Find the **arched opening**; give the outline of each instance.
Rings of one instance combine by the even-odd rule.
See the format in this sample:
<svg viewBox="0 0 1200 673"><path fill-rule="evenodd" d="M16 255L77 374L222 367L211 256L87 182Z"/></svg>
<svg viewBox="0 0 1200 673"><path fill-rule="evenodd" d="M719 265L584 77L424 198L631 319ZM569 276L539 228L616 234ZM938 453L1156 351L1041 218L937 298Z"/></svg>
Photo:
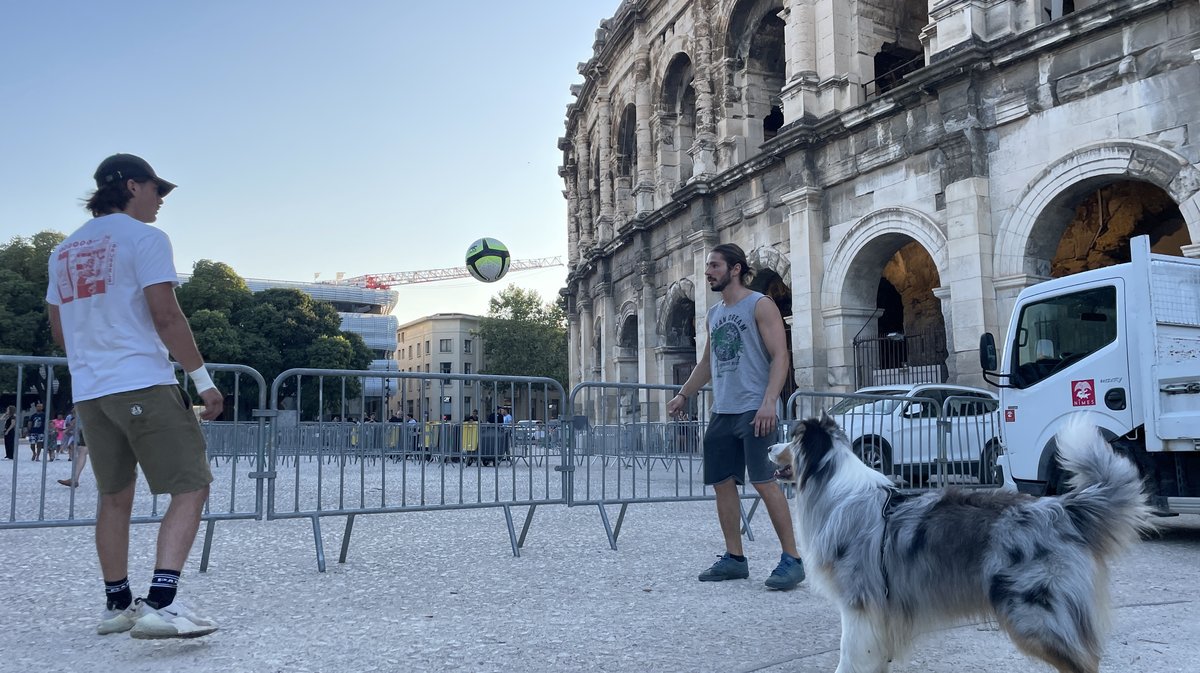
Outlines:
<svg viewBox="0 0 1200 673"><path fill-rule="evenodd" d="M668 310L664 333L660 335L665 364L672 383L679 386L685 383L696 363L695 302L689 298L679 297L673 302Z"/></svg>
<svg viewBox="0 0 1200 673"><path fill-rule="evenodd" d="M623 109L618 126L615 146L616 175L614 179L614 186L617 223L625 222L631 217L635 209L633 190L635 180L634 176L637 165L637 129L636 106L630 103Z"/></svg>
<svg viewBox="0 0 1200 673"><path fill-rule="evenodd" d="M874 239L858 253L853 266L862 272L847 278L843 301L852 306L873 306L874 310L853 339L855 387L946 381L948 377L946 327L941 302L934 292L941 284L937 266L927 250L918 242L902 234L888 234ZM877 276L870 273L872 268L877 269Z"/></svg>
<svg viewBox="0 0 1200 673"><path fill-rule="evenodd" d="M639 380L638 363L639 344L638 335L638 318L636 314L632 314L625 317L620 326L617 342L618 348L617 359L619 381L624 382L635 382Z"/></svg>
<svg viewBox="0 0 1200 673"><path fill-rule="evenodd" d="M864 74L864 94L868 98L881 94L901 84L905 76L925 66L924 48L919 36L929 21L927 0L859 0L860 14L873 19L866 22L869 29L859 33L859 52L872 55L873 72Z"/></svg>
<svg viewBox="0 0 1200 673"><path fill-rule="evenodd" d="M695 139L696 109L696 93L694 87L694 69L689 56L681 53L673 58L665 76L660 116L661 136L661 149L660 164L663 170L668 192L673 191L687 182L693 176L693 165L690 151Z"/></svg>
<svg viewBox="0 0 1200 673"><path fill-rule="evenodd" d="M726 51L733 63L732 71L729 75L733 89L738 92L740 107L733 116L742 118L747 147L752 155L765 141L774 137L785 123L782 112L781 92L786 81L785 23L779 15L783 8L781 0L744 0L735 7L730 17Z"/></svg>
<svg viewBox="0 0 1200 673"><path fill-rule="evenodd" d="M1085 181L1060 197L1061 208L1038 222L1037 229L1045 229L1050 243L1057 232L1057 246L1050 264L1050 276L1059 277L1130 261L1129 239L1142 235L1149 235L1153 253L1182 256L1182 247L1191 243L1190 236L1180 209L1171 196L1155 185L1135 180L1118 180L1106 182ZM1065 221L1067 213L1073 214L1072 220Z"/></svg>
<svg viewBox="0 0 1200 673"><path fill-rule="evenodd" d="M781 393L781 399L786 401L798 387L795 380L794 367L790 362L792 350L792 293L790 288L782 278L773 269L757 269L754 274L750 285L750 289L760 292L772 300L776 305L784 319L786 343L786 353L789 360L789 373Z"/></svg>

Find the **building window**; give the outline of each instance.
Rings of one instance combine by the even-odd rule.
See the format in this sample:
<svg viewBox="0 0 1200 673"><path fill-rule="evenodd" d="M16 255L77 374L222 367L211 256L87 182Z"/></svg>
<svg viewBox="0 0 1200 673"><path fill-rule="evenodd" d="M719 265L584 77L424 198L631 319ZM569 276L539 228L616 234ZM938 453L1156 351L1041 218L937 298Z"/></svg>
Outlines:
<svg viewBox="0 0 1200 673"><path fill-rule="evenodd" d="M463 366L463 373L468 375L472 373L472 363L466 362Z"/></svg>
<svg viewBox="0 0 1200 673"><path fill-rule="evenodd" d="M464 348L463 352L468 354L472 352L472 339L464 339L463 344Z"/></svg>
<svg viewBox="0 0 1200 673"><path fill-rule="evenodd" d="M427 354L428 354L432 353L431 344L430 340L426 340L425 343L425 350Z"/></svg>
<svg viewBox="0 0 1200 673"><path fill-rule="evenodd" d="M451 374L451 367L452 363L448 362L440 362L440 369L441 373L446 374Z"/></svg>
<svg viewBox="0 0 1200 673"><path fill-rule="evenodd" d="M450 353L452 348L452 339L440 339L440 353Z"/></svg>
<svg viewBox="0 0 1200 673"><path fill-rule="evenodd" d="M417 357L421 357L422 353L421 349L421 345L419 342L417 345L416 355Z"/></svg>

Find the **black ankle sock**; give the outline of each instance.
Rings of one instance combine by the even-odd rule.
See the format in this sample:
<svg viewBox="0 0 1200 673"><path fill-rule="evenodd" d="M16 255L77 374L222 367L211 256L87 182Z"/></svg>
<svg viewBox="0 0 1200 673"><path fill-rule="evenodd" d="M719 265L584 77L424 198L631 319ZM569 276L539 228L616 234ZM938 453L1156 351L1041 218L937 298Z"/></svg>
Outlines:
<svg viewBox="0 0 1200 673"><path fill-rule="evenodd" d="M728 555L733 559L739 562L745 562L747 558L743 555L734 555L730 553Z"/></svg>
<svg viewBox="0 0 1200 673"><path fill-rule="evenodd" d="M110 610L123 610L129 607L133 600L132 592L129 587L128 578L124 578L114 582L105 581L105 590L107 601L107 608Z"/></svg>
<svg viewBox="0 0 1200 673"><path fill-rule="evenodd" d="M155 569L150 589L145 601L153 607L159 609L171 604L175 598L180 575L180 571L165 569Z"/></svg>

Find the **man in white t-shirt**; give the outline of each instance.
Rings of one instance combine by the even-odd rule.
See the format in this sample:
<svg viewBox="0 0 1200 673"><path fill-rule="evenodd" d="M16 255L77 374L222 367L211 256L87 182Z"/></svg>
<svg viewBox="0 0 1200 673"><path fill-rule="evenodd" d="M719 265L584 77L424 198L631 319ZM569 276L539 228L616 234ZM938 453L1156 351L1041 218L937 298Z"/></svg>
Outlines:
<svg viewBox="0 0 1200 673"><path fill-rule="evenodd" d="M85 425L99 497L95 531L97 551L105 582L107 605L96 631L102 635L129 631L132 637L149 639L203 636L216 630L216 625L175 599L177 582L194 540L212 479L203 436L186 391L177 384L171 354L190 375L205 407L203 419L214 420L223 412L223 399L206 370L187 321L173 293L177 280L170 240L164 232L152 226L163 199L176 185L159 178L147 162L130 154L116 154L104 160L95 173L97 188L85 204L94 216L52 251L49 262L48 310L53 338L67 353L76 410ZM155 573L147 596L134 601L128 582L129 526L139 465L153 493L172 495L159 530Z"/></svg>

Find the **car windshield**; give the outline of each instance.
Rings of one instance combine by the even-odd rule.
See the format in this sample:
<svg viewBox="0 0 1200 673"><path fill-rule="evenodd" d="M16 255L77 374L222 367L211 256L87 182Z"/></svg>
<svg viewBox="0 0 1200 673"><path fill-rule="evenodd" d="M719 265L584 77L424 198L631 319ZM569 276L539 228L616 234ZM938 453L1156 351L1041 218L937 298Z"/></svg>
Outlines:
<svg viewBox="0 0 1200 673"><path fill-rule="evenodd" d="M830 415L849 414L879 414L884 415L892 413L901 400L846 398L834 405L830 410ZM874 396L906 396L909 392L905 390L878 390L865 393Z"/></svg>

